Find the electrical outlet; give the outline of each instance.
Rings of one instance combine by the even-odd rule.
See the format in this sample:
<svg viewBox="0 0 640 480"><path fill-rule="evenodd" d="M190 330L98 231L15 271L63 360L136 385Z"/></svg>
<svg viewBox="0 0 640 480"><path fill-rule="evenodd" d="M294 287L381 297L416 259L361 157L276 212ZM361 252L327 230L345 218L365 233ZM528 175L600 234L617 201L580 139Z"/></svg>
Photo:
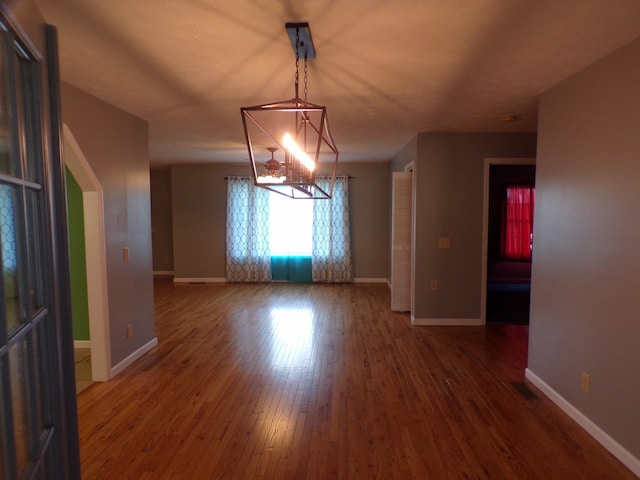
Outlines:
<svg viewBox="0 0 640 480"><path fill-rule="evenodd" d="M124 247L123 250L123 260L125 263L129 262L129 249L128 247Z"/></svg>
<svg viewBox="0 0 640 480"><path fill-rule="evenodd" d="M589 392L590 390L590 376L588 373L582 372L581 381L581 386L583 391L585 392Z"/></svg>
<svg viewBox="0 0 640 480"><path fill-rule="evenodd" d="M127 338L131 338L133 335L133 326L130 322L130 324L127 324L126 329L126 336Z"/></svg>
<svg viewBox="0 0 640 480"><path fill-rule="evenodd" d="M431 280L431 290L436 291L437 291L439 287L438 282L437 280Z"/></svg>

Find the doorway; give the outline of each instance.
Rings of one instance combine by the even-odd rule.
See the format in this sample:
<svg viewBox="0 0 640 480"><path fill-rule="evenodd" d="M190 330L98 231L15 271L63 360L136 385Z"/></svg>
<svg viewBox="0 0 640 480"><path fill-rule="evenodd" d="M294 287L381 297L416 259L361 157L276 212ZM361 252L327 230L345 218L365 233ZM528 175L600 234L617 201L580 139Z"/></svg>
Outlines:
<svg viewBox="0 0 640 480"><path fill-rule="evenodd" d="M64 161L67 167L74 177L82 191L86 261L87 292L89 323L89 344L84 346L89 346L91 359L90 364L91 377L93 381L108 381L111 377L111 370L108 303L107 290L106 253L104 223L103 191L101 185L74 137L69 127L64 123L63 127L64 155Z"/></svg>
<svg viewBox="0 0 640 480"><path fill-rule="evenodd" d="M522 248L528 250L528 255L513 255L505 248L507 232L507 192L515 190L526 190L533 196L535 192L535 159L485 159L485 170L484 220L482 312L485 323L528 325L529 319L531 273L531 255L532 235L526 234L526 244ZM531 202L531 212L534 206Z"/></svg>

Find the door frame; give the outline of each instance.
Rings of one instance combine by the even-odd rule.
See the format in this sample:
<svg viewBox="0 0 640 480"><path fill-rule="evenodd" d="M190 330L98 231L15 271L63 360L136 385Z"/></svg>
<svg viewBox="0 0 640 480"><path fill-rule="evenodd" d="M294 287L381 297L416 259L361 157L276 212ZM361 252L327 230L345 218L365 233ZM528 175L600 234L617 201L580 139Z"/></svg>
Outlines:
<svg viewBox="0 0 640 480"><path fill-rule="evenodd" d="M536 157L515 157L513 158L484 158L484 165L483 194L483 234L482 241L481 294L481 307L480 318L482 326L486 324L487 283L488 255L488 231L490 170L491 165L536 165Z"/></svg>
<svg viewBox="0 0 640 480"><path fill-rule="evenodd" d="M83 193L83 209L85 228L85 238L87 281L87 292L89 311L89 324L91 348L92 381L108 381L112 376L111 365L108 299L105 232L104 221L103 189L67 124L63 124L64 161L78 183Z"/></svg>

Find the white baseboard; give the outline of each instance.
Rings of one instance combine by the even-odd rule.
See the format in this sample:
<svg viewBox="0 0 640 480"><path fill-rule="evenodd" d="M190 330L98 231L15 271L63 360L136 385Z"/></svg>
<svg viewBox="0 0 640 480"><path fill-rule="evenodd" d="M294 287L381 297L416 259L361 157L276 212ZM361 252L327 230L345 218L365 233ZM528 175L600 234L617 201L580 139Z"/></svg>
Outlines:
<svg viewBox="0 0 640 480"><path fill-rule="evenodd" d="M415 318L412 314L411 319L412 325L423 326L480 326L484 325L483 319L465 318Z"/></svg>
<svg viewBox="0 0 640 480"><path fill-rule="evenodd" d="M633 455L593 422L535 374L527 368L525 371L525 378L538 388L552 401L601 444L613 455L617 458L638 477L640 477L640 460Z"/></svg>
<svg viewBox="0 0 640 480"><path fill-rule="evenodd" d="M193 278L188 278L174 277L173 282L176 283L223 283L228 282L226 278L215 277ZM387 279L383 278L354 278L352 283L387 283ZM162 274L165 272L159 273L154 271L154 275Z"/></svg>
<svg viewBox="0 0 640 480"><path fill-rule="evenodd" d="M111 374L110 378L114 377L120 373L150 350L158 345L158 340L156 336L152 340L135 351L115 366L111 368Z"/></svg>
<svg viewBox="0 0 640 480"><path fill-rule="evenodd" d="M387 279L385 278L354 278L352 283L387 283Z"/></svg>
<svg viewBox="0 0 640 480"><path fill-rule="evenodd" d="M153 271L153 276L172 276L174 275L174 271Z"/></svg>
<svg viewBox="0 0 640 480"><path fill-rule="evenodd" d="M176 283L223 283L227 282L227 279L223 277L222 278L216 277L194 278L178 278L174 277L173 282Z"/></svg>
<svg viewBox="0 0 640 480"><path fill-rule="evenodd" d="M91 340L74 340L74 348L78 348L89 349L92 347Z"/></svg>

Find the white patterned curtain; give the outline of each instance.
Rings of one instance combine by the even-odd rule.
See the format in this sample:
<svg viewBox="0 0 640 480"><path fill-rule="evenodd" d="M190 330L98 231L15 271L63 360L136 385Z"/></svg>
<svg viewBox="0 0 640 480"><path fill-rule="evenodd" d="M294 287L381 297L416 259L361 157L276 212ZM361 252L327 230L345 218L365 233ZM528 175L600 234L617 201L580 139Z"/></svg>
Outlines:
<svg viewBox="0 0 640 480"><path fill-rule="evenodd" d="M227 181L227 224L226 247L226 270L227 280L238 282L266 282L271 281L271 263L269 243L269 191L262 188L256 188L250 178L231 177Z"/></svg>
<svg viewBox="0 0 640 480"><path fill-rule="evenodd" d="M312 274L314 282L348 282L352 280L349 200L348 189L348 177L337 177L335 183L332 198L328 200L314 200L312 248ZM330 185L330 179L316 178L317 184L327 192Z"/></svg>

